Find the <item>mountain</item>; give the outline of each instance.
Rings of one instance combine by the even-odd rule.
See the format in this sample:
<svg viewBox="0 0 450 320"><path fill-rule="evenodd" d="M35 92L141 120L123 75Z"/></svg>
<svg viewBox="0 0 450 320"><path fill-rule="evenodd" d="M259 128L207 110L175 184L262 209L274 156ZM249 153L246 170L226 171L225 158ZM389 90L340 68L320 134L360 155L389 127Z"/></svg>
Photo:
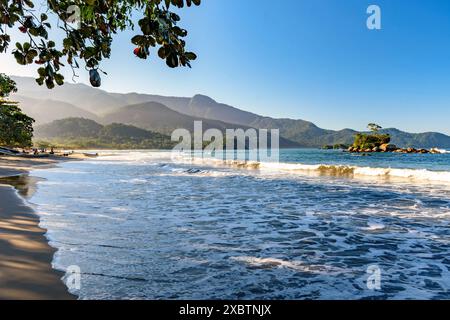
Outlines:
<svg viewBox="0 0 450 320"><path fill-rule="evenodd" d="M104 148L127 149L171 149L175 144L169 136L145 130L132 126L116 123L104 126L92 120L80 118L69 118L61 120L56 120L48 124L35 127L35 140L40 141L44 140L52 144L72 148Z"/></svg>
<svg viewBox="0 0 450 320"><path fill-rule="evenodd" d="M203 120L203 129L216 128L221 129L226 129L227 125L219 121L195 118L187 115L182 114L170 109L164 105L156 102L148 102L146 103L138 104L120 108L120 109L105 115L101 120L105 123L121 123L130 124L140 128L152 130L167 134L171 134L172 131L178 128L184 128L190 131L193 131L194 121L199 120Z"/></svg>
<svg viewBox="0 0 450 320"><path fill-rule="evenodd" d="M192 129L194 120L202 120L206 129L213 127L223 130L224 126L228 128L249 128L280 129L280 133L283 138L281 146L319 147L324 145L345 144L350 144L356 131L349 129L345 129L338 131L323 129L308 121L291 119L279 119L257 115L226 104L220 103L205 95L196 95L192 98L186 97L168 97L156 95L133 93L124 94L112 93L90 87L83 84L73 84L67 83L63 86L53 89L50 94L47 88L37 86L33 78L17 77L12 77L18 84L19 96L40 100L44 97L51 97L51 101L59 105L54 108L60 119L66 112L68 117L78 116L102 123L122 122L146 129L168 134L171 129L178 128ZM397 129L385 129L392 134L392 142L402 147L411 146L422 148L438 147L443 148L450 148L450 136L438 133L420 133L416 134L404 132ZM22 104L23 109L40 109L34 105L43 105L33 101ZM30 114L39 118L40 123L50 116L46 108L44 118L37 110ZM76 114L83 109L87 114Z"/></svg>
<svg viewBox="0 0 450 320"><path fill-rule="evenodd" d="M75 106L69 103L65 102L48 99L37 99L19 95L15 95L13 99L19 103L22 110L28 115L36 120L36 125L52 122L52 121L71 117L77 117L86 118L94 120L98 120L98 118L95 114Z"/></svg>
<svg viewBox="0 0 450 320"><path fill-rule="evenodd" d="M33 78L25 77L10 77L17 83L18 91L17 95L35 99L42 99L42 97L48 97L54 101L66 102L76 107L97 115L117 109L128 104L128 102L113 96L113 95L105 91L94 88L84 84L72 84L67 82L62 86L57 86L50 91L44 86L38 86ZM15 95L12 96L14 99Z"/></svg>
<svg viewBox="0 0 450 320"><path fill-rule="evenodd" d="M382 130L379 132L390 134L392 138L392 143L398 146L406 147L425 148L431 148L438 147L447 149L450 148L450 137L441 133L432 132L420 133L409 133L398 130L398 129L391 128Z"/></svg>
<svg viewBox="0 0 450 320"><path fill-rule="evenodd" d="M84 138L95 137L99 136L101 131L104 127L102 125L92 120L80 118L66 118L68 119L57 120L50 123L35 127L35 133L34 131L35 138L39 139L52 138Z"/></svg>
<svg viewBox="0 0 450 320"><path fill-rule="evenodd" d="M192 132L194 128L194 121L202 121L202 127L203 131L210 129L217 129L224 133L228 129L242 129L246 130L251 128L251 127L222 122L222 121L206 119L197 117L192 117L175 111L160 103L154 102L145 103L123 107L102 117L102 122L106 124L115 123L122 123L135 126L143 129L155 131L164 134L170 135L175 129L182 128L186 129ZM280 146L287 148L300 147L300 145L282 137L280 139Z"/></svg>

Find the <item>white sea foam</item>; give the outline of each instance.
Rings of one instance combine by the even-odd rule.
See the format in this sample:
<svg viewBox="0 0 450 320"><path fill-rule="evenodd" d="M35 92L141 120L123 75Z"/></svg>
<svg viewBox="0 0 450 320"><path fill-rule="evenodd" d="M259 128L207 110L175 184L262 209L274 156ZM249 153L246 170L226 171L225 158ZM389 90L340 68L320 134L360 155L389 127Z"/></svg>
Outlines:
<svg viewBox="0 0 450 320"><path fill-rule="evenodd" d="M104 152L99 154L99 157L94 160L101 161L116 161L137 162L147 162L152 160L163 159L171 159L171 153L166 151L112 151L110 152Z"/></svg>
<svg viewBox="0 0 450 320"><path fill-rule="evenodd" d="M342 176L358 178L370 177L375 178L411 180L409 181L423 182L450 183L450 171L433 171L425 169L380 168L372 167L320 164L285 163L283 162L262 162L235 160L223 160L215 158L209 158L193 157L189 154L180 154L174 157L171 152L163 151L129 151L125 152L114 152L101 154L98 159L103 162L114 161L128 162L136 164L158 164L156 160L163 160L169 162L180 164L202 165L216 167L224 167L240 169L259 170L264 172L298 174L319 175ZM439 149L440 153L450 153L450 151ZM208 175L215 175L208 170Z"/></svg>
<svg viewBox="0 0 450 320"><path fill-rule="evenodd" d="M385 168L355 167L354 174L356 175L375 176L379 176L400 178L404 178L421 181L422 180L428 181L443 182L450 182L450 172L446 171L432 171L424 169L403 169Z"/></svg>
<svg viewBox="0 0 450 320"><path fill-rule="evenodd" d="M367 227L362 228L362 230L369 231L376 231L385 229L387 227L383 224L379 223L375 223L369 222Z"/></svg>
<svg viewBox="0 0 450 320"><path fill-rule="evenodd" d="M285 268L301 272L316 274L323 274L327 275L338 274L345 272L343 269L324 265L312 265L306 264L300 261L288 261L276 258L261 258L249 256L230 257L230 259L240 262L243 262L249 265L257 267L274 268Z"/></svg>
<svg viewBox="0 0 450 320"><path fill-rule="evenodd" d="M448 150L436 148L431 149L435 151L436 151L442 154L446 154L450 153L450 151Z"/></svg>
<svg viewBox="0 0 450 320"><path fill-rule="evenodd" d="M172 298L197 299L207 297L232 298L242 290L249 299L275 298L296 299L358 299L375 296L375 292L364 290L366 285L358 280L366 276L366 265L380 264L386 282L393 285L377 293L382 298L444 298L450 279L445 260L450 254L447 232L450 213L448 187L421 182L416 185L348 183L348 179L311 178L306 182L287 179L280 184L279 178L301 175L341 175L355 177L359 167L294 164L290 163L252 163L203 159L191 161L180 159L180 163L140 154L118 154L120 160L93 160L60 164L67 172L54 174L52 170L43 171L41 177L57 183L73 181L62 188L58 185L41 183L31 201L36 204L36 212L41 212L42 227L48 230L47 236L59 250L53 263L59 270L65 270L68 265L78 264L84 272L94 270L89 282L78 292L80 299L125 298L122 288L127 287L126 298ZM367 168L375 179L384 179L385 169ZM216 267L224 276L210 277L207 272ZM192 290L191 281L202 281L201 290ZM71 176L71 169L84 170L87 175ZM130 273L150 281L130 281ZM233 175L232 179L211 178L221 175ZM116 276L112 282L105 274ZM232 283L226 281L230 278L237 279ZM145 180L145 189L140 185Z"/></svg>
<svg viewBox="0 0 450 320"><path fill-rule="evenodd" d="M134 179L122 179L118 181L122 183L139 184L144 184L148 182L146 179L136 178L132 178Z"/></svg>
<svg viewBox="0 0 450 320"><path fill-rule="evenodd" d="M186 163L226 167L230 167L242 169L255 169L263 171L276 172L284 172L298 174L329 175L335 176L362 177L395 178L411 180L419 182L424 181L429 182L450 183L450 171L433 171L425 169L411 169L389 168L360 167L356 166L315 164L288 163L243 161L235 160L224 160L209 158L194 158L192 159L180 158L176 161Z"/></svg>
<svg viewBox="0 0 450 320"><path fill-rule="evenodd" d="M261 163L260 169L275 170L295 172L313 172L339 176L339 175L356 176L382 177L387 178L404 178L412 180L423 181L450 182L450 172L446 171L432 171L424 169L408 169L386 168L360 167L355 166L333 165L319 164L315 165L295 164L285 163Z"/></svg>

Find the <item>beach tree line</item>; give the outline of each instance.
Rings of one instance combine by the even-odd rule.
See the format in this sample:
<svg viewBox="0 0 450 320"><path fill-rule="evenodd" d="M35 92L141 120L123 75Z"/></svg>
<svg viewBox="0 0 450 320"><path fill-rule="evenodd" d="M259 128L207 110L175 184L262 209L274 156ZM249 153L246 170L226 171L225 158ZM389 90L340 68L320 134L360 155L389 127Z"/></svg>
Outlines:
<svg viewBox="0 0 450 320"><path fill-rule="evenodd" d="M28 147L32 145L33 127L34 120L23 113L16 102L10 100L9 98L10 94L17 91L16 83L4 74L0 74L0 145L10 147Z"/></svg>
<svg viewBox="0 0 450 320"><path fill-rule="evenodd" d="M159 58L163 59L170 68L182 67L191 67L191 62L197 58L196 54L187 50L185 38L188 34L187 30L179 26L181 17L173 10L200 4L202 0L129 0L125 1L113 0L77 0L63 1L47 0L39 4L39 8L35 8L35 2L30 0L0 0L0 53L5 53L10 45L14 46L12 53L19 65L38 65L38 85L45 85L50 89L64 83L64 77L61 73L61 68L67 65L72 68L74 78L81 64L88 70L92 86L97 87L101 86L100 69L100 62L111 57L111 46L114 35L125 30L135 30L136 34L130 39L136 48L132 52L137 58L146 59L151 55L152 47ZM17 29L25 35L27 40L13 43L9 33L9 29ZM51 30L62 29L63 33L62 41L58 41Z"/></svg>

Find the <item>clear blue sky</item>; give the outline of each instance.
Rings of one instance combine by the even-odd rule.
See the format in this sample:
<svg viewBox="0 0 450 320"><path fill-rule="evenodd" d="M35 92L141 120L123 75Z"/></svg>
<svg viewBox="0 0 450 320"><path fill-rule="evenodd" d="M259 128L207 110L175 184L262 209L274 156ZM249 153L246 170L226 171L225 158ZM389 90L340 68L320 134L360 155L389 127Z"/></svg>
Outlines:
<svg viewBox="0 0 450 320"><path fill-rule="evenodd" d="M206 94L217 100L252 112L275 117L287 117L309 120L324 128L339 129L347 127L363 129L368 122L376 122L385 127L395 127L413 132L438 131L450 134L450 1L396 0L204 0L201 6L182 10L182 25L190 31L189 48L198 53L199 59L193 63L193 69L168 70L163 61L156 58L146 61L132 57L131 33L124 33L115 39L112 59L102 66L109 75L103 79L103 89L118 92L139 92L181 96L191 96L197 93ZM382 11L382 31L371 31L366 28L366 9L371 4L378 4ZM10 73L28 75L33 74L30 67L7 66L12 59L1 56L1 69Z"/></svg>

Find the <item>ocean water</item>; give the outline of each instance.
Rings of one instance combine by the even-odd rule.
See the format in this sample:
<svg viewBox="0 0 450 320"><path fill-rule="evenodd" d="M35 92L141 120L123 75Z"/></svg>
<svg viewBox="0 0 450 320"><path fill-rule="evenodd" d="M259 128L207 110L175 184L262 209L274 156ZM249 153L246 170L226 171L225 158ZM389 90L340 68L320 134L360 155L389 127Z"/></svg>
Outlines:
<svg viewBox="0 0 450 320"><path fill-rule="evenodd" d="M29 199L41 216L41 225L47 229L51 245L58 249L53 262L55 268L64 271L70 266L80 266L82 288L71 290L82 299L450 299L450 154L427 155L380 154L364 157L336 151L308 150L281 150L280 163L255 163L223 162L210 159L198 159L191 161L184 157L172 159L170 153L144 151L112 152L93 160L63 163L58 168L32 171L33 175L41 177L36 193ZM378 274L379 286L370 285Z"/></svg>

